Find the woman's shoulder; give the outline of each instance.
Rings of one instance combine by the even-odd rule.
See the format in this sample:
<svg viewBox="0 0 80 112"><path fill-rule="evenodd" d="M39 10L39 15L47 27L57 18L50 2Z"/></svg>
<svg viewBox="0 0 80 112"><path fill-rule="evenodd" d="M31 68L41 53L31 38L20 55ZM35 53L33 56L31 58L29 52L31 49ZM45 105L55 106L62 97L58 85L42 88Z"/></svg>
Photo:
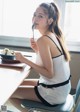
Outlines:
<svg viewBox="0 0 80 112"><path fill-rule="evenodd" d="M43 43L47 42L47 37L48 36L45 35L41 36L41 37L37 39L37 43Z"/></svg>
<svg viewBox="0 0 80 112"><path fill-rule="evenodd" d="M50 39L51 40L55 40L56 38L55 34L53 33L49 33L51 32L47 33L43 35L39 38L37 39L37 43L40 44L47 44L45 45L49 44Z"/></svg>

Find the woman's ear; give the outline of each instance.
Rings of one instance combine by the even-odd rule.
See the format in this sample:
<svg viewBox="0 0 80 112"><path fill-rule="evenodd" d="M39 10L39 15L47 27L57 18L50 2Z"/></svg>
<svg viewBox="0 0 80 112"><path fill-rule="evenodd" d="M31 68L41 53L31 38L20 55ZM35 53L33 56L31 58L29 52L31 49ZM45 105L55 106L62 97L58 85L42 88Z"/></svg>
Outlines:
<svg viewBox="0 0 80 112"><path fill-rule="evenodd" d="M48 23L49 25L52 24L53 20L51 17L49 20L48 18Z"/></svg>

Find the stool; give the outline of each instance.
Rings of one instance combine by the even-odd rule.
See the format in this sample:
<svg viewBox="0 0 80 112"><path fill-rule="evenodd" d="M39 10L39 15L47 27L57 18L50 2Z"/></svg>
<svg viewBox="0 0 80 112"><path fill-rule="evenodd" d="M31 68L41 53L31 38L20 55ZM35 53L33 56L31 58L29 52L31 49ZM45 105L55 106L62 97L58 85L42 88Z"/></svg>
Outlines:
<svg viewBox="0 0 80 112"><path fill-rule="evenodd" d="M26 99L23 100L21 105L24 106L25 108L27 108L27 109L33 109L38 111L38 110L41 110L41 112L44 112L45 111L45 112L50 112L51 110L52 112L70 112L73 107L74 104L74 99L73 96L69 94L67 97L66 102L64 104L60 104L57 106L56 107L48 107L48 106L46 106L41 103L42 102L32 101L32 100L26 100ZM32 112L32 111L31 111ZM40 111L39 112L40 112Z"/></svg>

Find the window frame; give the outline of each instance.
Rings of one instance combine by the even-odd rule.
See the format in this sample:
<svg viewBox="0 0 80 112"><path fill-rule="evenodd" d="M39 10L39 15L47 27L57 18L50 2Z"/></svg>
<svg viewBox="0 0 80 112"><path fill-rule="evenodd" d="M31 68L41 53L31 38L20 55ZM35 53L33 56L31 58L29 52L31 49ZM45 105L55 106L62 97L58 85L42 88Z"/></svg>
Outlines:
<svg viewBox="0 0 80 112"><path fill-rule="evenodd" d="M16 47L20 48L18 47L26 48L30 48L30 43L29 38L22 37L18 38L20 37L8 36L0 35L0 46L7 46ZM59 0L53 0L56 1L56 2L59 6L62 13L61 18L61 24L60 22L62 30L64 29L64 23L63 25L64 21L65 7L65 0L62 0L60 3ZM67 44L69 51L80 52L80 42L73 42L67 41Z"/></svg>

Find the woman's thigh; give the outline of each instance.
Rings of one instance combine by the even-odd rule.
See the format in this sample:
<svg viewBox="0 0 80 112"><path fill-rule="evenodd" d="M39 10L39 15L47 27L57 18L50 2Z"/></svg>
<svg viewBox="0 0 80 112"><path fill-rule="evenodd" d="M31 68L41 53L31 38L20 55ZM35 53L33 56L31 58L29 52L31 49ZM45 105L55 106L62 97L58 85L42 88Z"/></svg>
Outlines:
<svg viewBox="0 0 80 112"><path fill-rule="evenodd" d="M38 79L25 79L20 86L29 85L36 86L38 81Z"/></svg>
<svg viewBox="0 0 80 112"><path fill-rule="evenodd" d="M21 88L17 89L11 97L12 98L25 99L37 101L41 102L38 98L36 94L35 93L34 87L29 87L31 86L25 88Z"/></svg>

